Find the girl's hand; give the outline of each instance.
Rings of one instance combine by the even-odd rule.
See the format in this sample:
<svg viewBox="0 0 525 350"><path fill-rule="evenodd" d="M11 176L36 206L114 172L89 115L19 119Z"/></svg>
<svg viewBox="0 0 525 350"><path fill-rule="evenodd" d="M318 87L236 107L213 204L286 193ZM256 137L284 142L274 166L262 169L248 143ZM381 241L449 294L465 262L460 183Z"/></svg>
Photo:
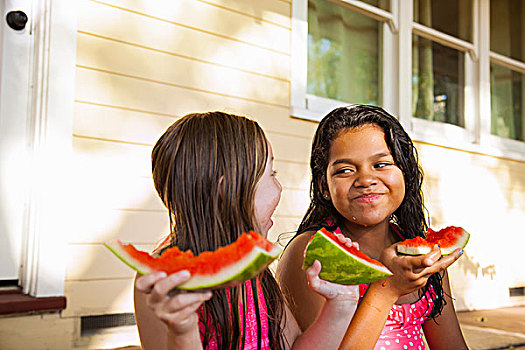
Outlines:
<svg viewBox="0 0 525 350"><path fill-rule="evenodd" d="M198 317L196 311L201 305L205 301L211 298L212 294L210 291L200 292L190 292L173 289L190 278L190 273L185 270L168 276L163 272L146 274L137 278L135 285L136 290L146 294L146 301L148 306L160 320L164 322L175 335L181 335L189 332L195 329L198 325Z"/></svg>
<svg viewBox="0 0 525 350"><path fill-rule="evenodd" d="M359 296L359 285L343 285L329 282L321 279L319 276L321 269L321 264L317 259L306 271L309 287L314 291L328 300L339 301L352 301L357 303Z"/></svg>
<svg viewBox="0 0 525 350"><path fill-rule="evenodd" d="M352 240L342 234L336 234L336 236L340 242L344 244L349 247L353 246L358 249L359 249L359 243L357 242L352 242Z"/></svg>
<svg viewBox="0 0 525 350"><path fill-rule="evenodd" d="M417 256L402 255L397 253L397 246L399 242L383 250L380 260L394 274L382 282L388 284L393 292L398 296L408 294L425 286L429 277L434 273L444 271L461 256L462 250L458 249L453 253L447 256L442 256L440 248L436 245L432 251L425 255Z"/></svg>
<svg viewBox="0 0 525 350"><path fill-rule="evenodd" d="M318 277L321 270L321 263L316 259L313 264L306 271L309 287L314 291L328 300L341 301L353 301L357 302L359 298L359 289L357 285L344 285L328 282ZM336 234L339 241L349 247L353 246L359 249L359 246L357 242L352 242L351 239L341 234Z"/></svg>

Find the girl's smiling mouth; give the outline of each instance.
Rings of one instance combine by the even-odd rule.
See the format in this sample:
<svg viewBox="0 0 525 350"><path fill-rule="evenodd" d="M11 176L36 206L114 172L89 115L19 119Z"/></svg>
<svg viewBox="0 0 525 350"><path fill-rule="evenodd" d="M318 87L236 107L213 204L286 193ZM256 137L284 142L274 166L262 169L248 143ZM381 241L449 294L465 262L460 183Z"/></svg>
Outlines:
<svg viewBox="0 0 525 350"><path fill-rule="evenodd" d="M368 203L373 202L380 199L383 195L383 194L372 193L370 194L364 194L354 198L354 201L362 203Z"/></svg>

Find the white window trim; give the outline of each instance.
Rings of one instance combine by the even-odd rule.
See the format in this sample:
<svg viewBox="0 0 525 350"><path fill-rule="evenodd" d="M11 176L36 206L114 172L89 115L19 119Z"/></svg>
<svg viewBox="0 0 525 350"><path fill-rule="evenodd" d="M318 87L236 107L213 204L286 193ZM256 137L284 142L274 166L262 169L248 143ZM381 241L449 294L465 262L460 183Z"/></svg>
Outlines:
<svg viewBox="0 0 525 350"><path fill-rule="evenodd" d="M33 0L32 37L32 72L30 94L30 111L29 120L31 156L29 190L25 217L21 275L20 280L24 293L37 297L59 296L64 295L67 238L74 225L68 221L71 200L67 197L72 195L69 185L72 147L72 130L74 95L74 79L76 56L77 1L47 0Z"/></svg>
<svg viewBox="0 0 525 350"><path fill-rule="evenodd" d="M405 128L414 140L484 154L525 161L525 142L507 139L491 135L490 80L490 61L495 62L508 68L524 73L525 63L494 53L490 51L489 0L473 0L472 22L473 20L472 43L413 22L412 1L391 0L391 13L356 0L329 0L385 23L383 35L387 32L392 36L384 39L383 52L392 52L392 60L383 60L382 106L398 117ZM412 34L416 34L443 45L465 53L464 127L416 118L412 116ZM333 108L348 104L343 102L310 95L306 93L307 65L307 36L308 32L307 15L307 0L292 0L291 98L290 113L291 117L315 121L319 121Z"/></svg>

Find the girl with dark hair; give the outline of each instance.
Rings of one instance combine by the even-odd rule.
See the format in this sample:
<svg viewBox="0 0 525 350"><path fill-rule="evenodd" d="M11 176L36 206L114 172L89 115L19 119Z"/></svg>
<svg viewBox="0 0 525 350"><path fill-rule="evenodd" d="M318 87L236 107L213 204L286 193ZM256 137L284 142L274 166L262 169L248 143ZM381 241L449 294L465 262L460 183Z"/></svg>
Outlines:
<svg viewBox="0 0 525 350"><path fill-rule="evenodd" d="M301 328L306 329L317 317L324 301L308 290L306 277L301 271L302 255L308 240L321 227L343 235L358 243L361 250L384 263L394 273L390 278L367 285L361 285L359 306L343 341L341 349L425 349L423 332L431 349L466 349L450 295L450 288L446 269L463 254L459 249L450 255L442 257L438 246L427 255L414 257L401 255L396 252L396 245L405 238L425 237L427 227L422 190L423 173L418 163L417 152L410 138L396 118L377 106L355 105L335 109L320 122L313 141L310 165L312 174L311 185L311 203L299 227L298 233L289 243L279 262L277 277Z"/></svg>
<svg viewBox="0 0 525 350"><path fill-rule="evenodd" d="M168 246L176 245L182 250L191 250L195 255L233 243L244 232L253 230L265 236L272 225L271 217L280 198L281 188L273 170L272 148L258 124L250 119L220 112L189 114L176 121L158 140L152 152L152 172L156 190L168 210L171 231ZM168 276L163 273L153 273L137 277L135 285L135 314L143 349L286 349L290 348L335 349L339 346L357 306L358 287L332 284L319 279L320 263L316 262L307 272L307 279L311 289L326 301L318 318L303 334L284 300L279 287L271 272L267 269L258 276L238 286L211 291L181 292L173 288L189 279L188 271L184 271ZM346 245L353 243L341 238ZM155 250L163 252L163 246Z"/></svg>

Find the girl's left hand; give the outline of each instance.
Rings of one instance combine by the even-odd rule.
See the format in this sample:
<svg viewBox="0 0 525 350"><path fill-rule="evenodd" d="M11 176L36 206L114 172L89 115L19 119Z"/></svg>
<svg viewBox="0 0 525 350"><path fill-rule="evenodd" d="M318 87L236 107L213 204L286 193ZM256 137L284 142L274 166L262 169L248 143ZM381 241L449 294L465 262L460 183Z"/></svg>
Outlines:
<svg viewBox="0 0 525 350"><path fill-rule="evenodd" d="M353 301L357 302L359 298L359 285L344 285L328 282L320 278L319 274L321 271L321 264L317 259L306 271L309 287L314 291L328 300L341 301ZM349 247L353 246L359 249L359 246L357 242L353 242L347 237L341 234L337 234L339 241Z"/></svg>

